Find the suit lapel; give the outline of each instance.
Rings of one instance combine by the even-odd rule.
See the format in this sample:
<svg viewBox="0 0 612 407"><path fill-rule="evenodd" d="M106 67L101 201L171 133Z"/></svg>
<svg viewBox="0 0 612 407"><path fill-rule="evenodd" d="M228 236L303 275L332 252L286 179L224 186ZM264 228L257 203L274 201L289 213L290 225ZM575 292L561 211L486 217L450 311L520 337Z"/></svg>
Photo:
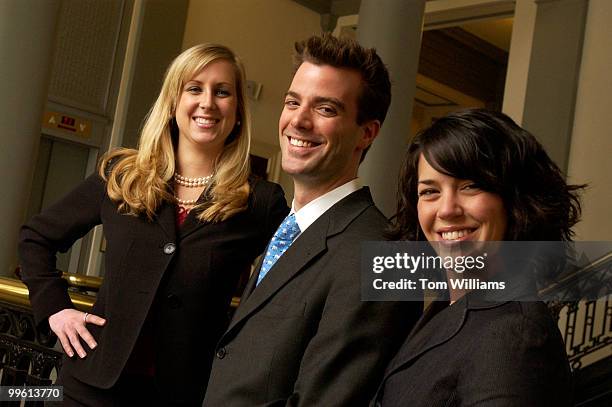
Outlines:
<svg viewBox="0 0 612 407"><path fill-rule="evenodd" d="M395 372L430 350L439 346L453 338L461 329L467 316L468 309L466 305L466 301L460 301L449 307L447 302L437 302L432 304L417 323L412 331L387 369L383 382L391 375Z"/></svg>
<svg viewBox="0 0 612 407"><path fill-rule="evenodd" d="M455 337L461 330L466 322L469 312L480 309L486 309L498 307L506 303L486 301L481 292L476 290L465 295L452 306L447 306L448 302L433 303L418 322L385 372L382 386L388 377L427 352L441 345Z"/></svg>
<svg viewBox="0 0 612 407"><path fill-rule="evenodd" d="M226 333L227 334L243 320L258 310L268 300L285 285L308 266L311 261L326 251L328 238L343 231L352 221L368 207L373 205L369 189L365 187L352 193L340 201L322 215L296 239L288 250L282 255L256 288L255 285L261 264L261 262L252 276L245 290L246 296L238 308Z"/></svg>
<svg viewBox="0 0 612 407"><path fill-rule="evenodd" d="M321 253L326 250L326 246L328 222L323 221L324 219L319 218L322 222L318 221L314 223L301 235L295 240L291 246L277 261L257 287L255 286L260 267L257 268L257 273L253 273L245 291L249 290L250 294L241 303L235 314L228 330L230 330L243 319L247 317L257 310L271 297L306 266L310 261Z"/></svg>
<svg viewBox="0 0 612 407"><path fill-rule="evenodd" d="M204 222L197 219L198 212L190 212L186 218L184 222L178 229L178 233L181 239L183 239L187 236L193 233L202 227L211 223L209 222Z"/></svg>
<svg viewBox="0 0 612 407"><path fill-rule="evenodd" d="M181 226L177 228L177 232L181 240L187 236L193 233L202 227L206 225L210 224L210 222L204 222L200 221L197 217L201 212L191 210ZM197 204L201 204L205 203L207 199L211 198L205 194L207 194L207 188L201 194L198 199Z"/></svg>
<svg viewBox="0 0 612 407"><path fill-rule="evenodd" d="M176 214L175 205L167 202L162 204L157 217L156 220L164 232L170 240L170 241L175 242L176 240Z"/></svg>

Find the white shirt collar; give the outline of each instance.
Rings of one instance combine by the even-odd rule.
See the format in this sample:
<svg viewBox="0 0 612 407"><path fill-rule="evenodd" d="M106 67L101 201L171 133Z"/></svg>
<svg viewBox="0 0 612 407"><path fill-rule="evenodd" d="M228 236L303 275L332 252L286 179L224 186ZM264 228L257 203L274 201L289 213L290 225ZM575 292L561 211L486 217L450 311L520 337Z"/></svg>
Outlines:
<svg viewBox="0 0 612 407"><path fill-rule="evenodd" d="M362 188L362 181L358 178L356 178L336 188L313 200L296 212L294 208L294 200L292 203L291 213L295 213L296 221L302 233L323 214L334 205L341 200L352 193Z"/></svg>

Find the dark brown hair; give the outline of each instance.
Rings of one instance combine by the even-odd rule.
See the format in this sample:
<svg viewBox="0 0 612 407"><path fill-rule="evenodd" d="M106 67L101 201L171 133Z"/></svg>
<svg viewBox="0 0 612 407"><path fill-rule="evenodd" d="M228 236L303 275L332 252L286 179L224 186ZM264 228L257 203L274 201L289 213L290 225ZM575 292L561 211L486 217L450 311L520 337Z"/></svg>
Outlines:
<svg viewBox="0 0 612 407"><path fill-rule="evenodd" d="M433 168L446 175L475 182L484 190L500 195L507 211L508 227L504 240L569 241L573 234L571 228L578 222L581 212L579 194L586 185L567 185L560 169L549 157L542 146L532 134L518 126L512 119L501 113L479 109L469 109L450 114L437 120L429 127L417 135L409 147L400 174L397 213L389 234L393 239L414 240L424 240L418 221L417 204L418 163L421 153Z"/></svg>
<svg viewBox="0 0 612 407"><path fill-rule="evenodd" d="M296 72L303 62L308 62L318 65L329 65L336 68L345 68L355 70L362 76L362 88L357 100L357 124L360 125L371 120L378 120L381 125L384 121L391 101L391 85L387 69L374 48L365 48L352 39L334 37L331 33L326 33L321 36L313 36L305 40L295 43L294 66ZM365 157L367 150L362 155L361 160Z"/></svg>

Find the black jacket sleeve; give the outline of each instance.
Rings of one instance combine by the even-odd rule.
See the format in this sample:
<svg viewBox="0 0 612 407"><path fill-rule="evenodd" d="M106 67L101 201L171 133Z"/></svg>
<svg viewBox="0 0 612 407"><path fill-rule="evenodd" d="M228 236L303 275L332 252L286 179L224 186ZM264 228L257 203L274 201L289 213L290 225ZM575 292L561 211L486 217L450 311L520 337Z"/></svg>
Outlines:
<svg viewBox="0 0 612 407"><path fill-rule="evenodd" d="M63 309L74 307L67 292L67 282L61 278L61 272L56 269L56 252L66 252L73 244L77 240L83 236L96 225L101 223L100 214L102 202L106 195L105 182L96 174L90 176L64 197L27 222L21 229L18 248L20 261L22 281L27 285L36 323L46 322L49 316Z"/></svg>

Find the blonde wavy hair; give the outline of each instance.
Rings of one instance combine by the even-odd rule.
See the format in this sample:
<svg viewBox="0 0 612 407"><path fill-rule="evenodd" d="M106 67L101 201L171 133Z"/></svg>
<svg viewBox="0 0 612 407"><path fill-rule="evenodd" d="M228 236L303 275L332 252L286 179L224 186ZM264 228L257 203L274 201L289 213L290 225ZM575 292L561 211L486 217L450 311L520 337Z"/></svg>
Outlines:
<svg viewBox="0 0 612 407"><path fill-rule="evenodd" d="M242 62L228 47L215 44L200 44L186 50L176 57L167 70L159 96L146 117L140 137L138 150L121 148L105 154L100 163L99 174L107 183L107 192L112 201L117 202L120 212L137 216L144 215L150 220L154 219L157 210L163 202L176 202L172 192L171 184L175 170L175 146L178 141L178 128L175 118L175 111L185 83L190 80L209 64L220 59L232 63L235 71L237 103L237 121L226 141L223 150L214 163L214 175L205 193L208 199L191 209L199 211L197 216L200 221L220 222L246 209L250 190L248 179L250 173L249 156L251 133L251 119L245 96L245 72Z"/></svg>

